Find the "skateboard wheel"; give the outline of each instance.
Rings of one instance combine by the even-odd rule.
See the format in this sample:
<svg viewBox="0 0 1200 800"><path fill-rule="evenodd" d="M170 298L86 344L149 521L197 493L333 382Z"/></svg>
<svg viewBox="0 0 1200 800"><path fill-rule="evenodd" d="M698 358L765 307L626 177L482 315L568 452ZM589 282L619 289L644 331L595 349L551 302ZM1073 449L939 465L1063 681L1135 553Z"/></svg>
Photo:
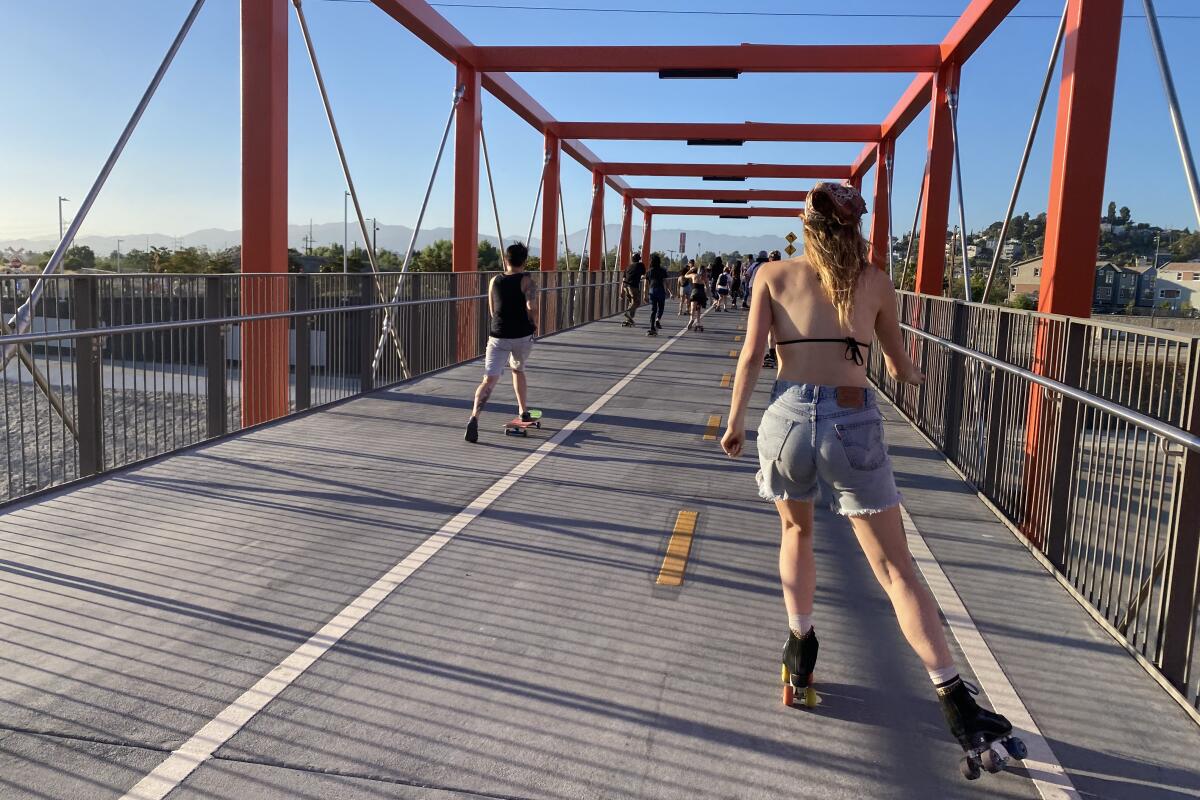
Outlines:
<svg viewBox="0 0 1200 800"><path fill-rule="evenodd" d="M980 758L983 768L988 772L993 774L1001 771L1005 765L1005 759L991 747L982 753Z"/></svg>
<svg viewBox="0 0 1200 800"><path fill-rule="evenodd" d="M814 688L810 685L804 689L804 705L809 709L819 706L820 700Z"/></svg>
<svg viewBox="0 0 1200 800"><path fill-rule="evenodd" d="M964 778L969 781L977 780L981 774L979 763L972 757L968 756L964 756L960 763L960 771Z"/></svg>
<svg viewBox="0 0 1200 800"><path fill-rule="evenodd" d="M790 683L784 683L782 691L782 701L785 706L790 707L794 706L794 689Z"/></svg>
<svg viewBox="0 0 1200 800"><path fill-rule="evenodd" d="M1023 760L1027 757L1028 753L1027 747L1021 739L1014 737L1010 737L1003 740L1002 745L1011 757L1017 760Z"/></svg>

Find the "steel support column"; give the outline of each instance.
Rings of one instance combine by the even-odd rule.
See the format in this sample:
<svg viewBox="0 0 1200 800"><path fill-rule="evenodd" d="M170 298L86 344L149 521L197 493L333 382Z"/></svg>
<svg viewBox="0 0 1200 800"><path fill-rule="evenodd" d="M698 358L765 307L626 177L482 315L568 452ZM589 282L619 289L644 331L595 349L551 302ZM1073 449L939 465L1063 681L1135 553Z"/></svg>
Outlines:
<svg viewBox="0 0 1200 800"><path fill-rule="evenodd" d="M891 245L890 238L890 212L889 189L891 177L888 173L889 155L893 152L894 144L891 140L885 139L877 146L876 169L873 202L871 209L870 261L882 270L888 270L888 251Z"/></svg>
<svg viewBox="0 0 1200 800"><path fill-rule="evenodd" d="M590 226L591 230L588 258L590 270L601 270L605 256L604 251L604 199L605 189L604 174L596 169L593 173L593 191Z"/></svg>
<svg viewBox="0 0 1200 800"><path fill-rule="evenodd" d="M958 67L948 63L938 71L933 82L928 137L929 159L925 176L921 216L922 221L916 271L915 288L918 293L942 295L946 261L945 252L954 158L950 112L946 100L947 90L958 86Z"/></svg>
<svg viewBox="0 0 1200 800"><path fill-rule="evenodd" d="M1050 185L1044 256L1039 293L1039 311L1087 318L1090 314L1095 278L1095 271L1123 8L1122 0L1100 3L1069 0L1066 15L1063 66ZM1036 527L1040 520L1035 503L1039 493L1049 491L1052 506L1069 501L1069 493L1059 483L1070 479L1069 475L1054 469L1055 458L1065 456L1063 450L1054 451L1056 425L1074 424L1072 416L1060 414L1044 392L1034 391L1030 397L1025 447L1028 460L1026 472L1027 493L1032 499L1025 528ZM1063 340L1049 321L1037 328L1031 369L1039 374L1054 377L1062 359ZM1065 509L1052 507L1040 515L1053 519L1064 518Z"/></svg>
<svg viewBox="0 0 1200 800"><path fill-rule="evenodd" d="M287 274L288 87L288 44L289 0L241 0L242 165L242 272ZM286 320L252 323L241 326L242 424L247 427L282 416L288 412L288 328ZM242 315L286 311L286 293L261 290L265 287L247 285L244 279L240 305Z"/></svg>
<svg viewBox="0 0 1200 800"><path fill-rule="evenodd" d="M644 262L649 263L650 256L652 248L651 239L652 239L653 213L647 210L644 213L643 227L642 256Z"/></svg>
<svg viewBox="0 0 1200 800"><path fill-rule="evenodd" d="M558 227L561 148L558 137L548 133L545 138L545 163L542 194L542 216L540 262L542 271L553 271L557 269L558 251Z"/></svg>
<svg viewBox="0 0 1200 800"><path fill-rule="evenodd" d="M1070 0L1067 14L1064 57L1050 184L1044 255L1039 294L1039 311L1085 317L1090 315L1110 133L1123 5L1122 0L1098 3Z"/></svg>
<svg viewBox="0 0 1200 800"><path fill-rule="evenodd" d="M622 218L618 257L616 267L621 270L630 263L632 256L632 198L627 195L622 195ZM647 257L643 253L643 260Z"/></svg>
<svg viewBox="0 0 1200 800"><path fill-rule="evenodd" d="M481 85L480 74L470 66L459 64L457 70L457 85L465 88L465 93L457 108L455 126L453 222L453 245L452 268L454 272L472 272L477 270L479 235L480 135L482 122Z"/></svg>

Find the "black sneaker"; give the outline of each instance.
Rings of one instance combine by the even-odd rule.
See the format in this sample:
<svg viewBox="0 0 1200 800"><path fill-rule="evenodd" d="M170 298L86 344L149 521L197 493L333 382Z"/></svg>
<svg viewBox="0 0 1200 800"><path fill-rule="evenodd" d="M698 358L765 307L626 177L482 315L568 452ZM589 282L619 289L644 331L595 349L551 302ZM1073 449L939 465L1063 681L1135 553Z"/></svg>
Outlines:
<svg viewBox="0 0 1200 800"><path fill-rule="evenodd" d="M476 417L472 417L467 424L464 439L470 443L475 443L478 439L478 421Z"/></svg>
<svg viewBox="0 0 1200 800"><path fill-rule="evenodd" d="M521 412L520 418L522 422L532 422L532 417L529 411Z"/></svg>

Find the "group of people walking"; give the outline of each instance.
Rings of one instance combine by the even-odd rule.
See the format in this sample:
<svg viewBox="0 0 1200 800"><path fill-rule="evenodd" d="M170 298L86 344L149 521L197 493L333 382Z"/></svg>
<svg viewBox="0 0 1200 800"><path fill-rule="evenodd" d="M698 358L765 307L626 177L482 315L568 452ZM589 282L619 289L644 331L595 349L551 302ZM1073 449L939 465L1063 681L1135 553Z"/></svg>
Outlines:
<svg viewBox="0 0 1200 800"><path fill-rule="evenodd" d="M735 373L728 426L720 444L729 458L740 458L747 442L746 416L763 366L776 369L770 404L757 427L758 494L774 503L781 525L779 572L789 629L782 656L785 703L791 703L796 692L815 705L812 680L819 647L815 630L814 504L822 486L833 496L833 509L846 518L893 608L903 634L928 673L949 726L964 751L963 774L978 778L980 765L998 768L992 742L999 742L1016 758L1026 754L1007 719L977 705L974 689L960 678L933 598L915 571L900 511L900 497L884 438L882 414L866 373L866 355L876 341L892 379L918 385L925 379L908 355L899 325L895 289L886 272L870 265L860 225L867 206L855 187L821 182L809 192L803 214L806 255L783 262L778 253L761 252L746 268L740 260L726 266L719 257L706 267L690 261L679 275L680 314L690 311L689 330L703 331L702 313L748 309L747 332ZM536 292L522 267L528 254L522 244L506 250L507 269L490 284L491 335L466 434L467 441L477 441L478 418L508 359L520 414L527 414L525 369L536 330ZM669 274L656 253L645 266L639 253L624 272L625 325L633 326L644 288L651 304L649 336L657 335L672 288Z"/></svg>

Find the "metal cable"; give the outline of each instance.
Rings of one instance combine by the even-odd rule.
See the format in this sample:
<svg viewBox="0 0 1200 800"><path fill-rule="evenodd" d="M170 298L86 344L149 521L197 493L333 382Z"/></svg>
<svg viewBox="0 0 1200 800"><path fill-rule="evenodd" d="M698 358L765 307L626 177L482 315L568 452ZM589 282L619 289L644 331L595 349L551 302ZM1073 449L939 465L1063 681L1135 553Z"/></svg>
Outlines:
<svg viewBox="0 0 1200 800"><path fill-rule="evenodd" d="M1022 183L1039 127L1041 118L1065 34L1069 1L1065 4L1057 33L1055 38L1037 106L1029 132L1010 199L1000 233L981 301L987 303L998 266L1002 250L1011 222Z"/></svg>
<svg viewBox="0 0 1200 800"><path fill-rule="evenodd" d="M498 239L498 248L501 253L501 269L504 268L503 260L504 242L500 218L488 151L484 129L481 120L480 127L480 137L485 167L496 224L497 235Z"/></svg>
<svg viewBox="0 0 1200 800"><path fill-rule="evenodd" d="M917 229L920 222L922 205L924 197L925 184L928 178L930 162L930 154L927 149L927 159L920 186L914 214L914 219L903 265L899 288L903 290L907 274L909 262L917 235ZM915 289L915 270L914 272L914 291Z"/></svg>
<svg viewBox="0 0 1200 800"><path fill-rule="evenodd" d="M965 210L963 192L959 139L957 123L958 97L957 87L952 87L947 90L946 99L950 110L952 142L954 154L955 171L959 217L959 246L963 263L964 287L964 297L967 302L972 302L970 264L966 248L966 239L967 231L965 221ZM951 259L953 267L953 253Z"/></svg>
<svg viewBox="0 0 1200 800"><path fill-rule="evenodd" d="M1166 55L1159 28L1157 15L1151 0L1143 0L1150 35L1159 67L1170 112L1172 123L1180 152L1191 198L1198 223L1200 223L1200 185L1185 125L1182 117L1171 71Z"/></svg>
<svg viewBox="0 0 1200 800"><path fill-rule="evenodd" d="M538 214L543 188L545 174L551 157L548 149L544 155L544 159L540 176L537 185L537 189L530 223L525 244L529 248L532 238L532 234ZM543 250L546 244L543 243Z"/></svg>

